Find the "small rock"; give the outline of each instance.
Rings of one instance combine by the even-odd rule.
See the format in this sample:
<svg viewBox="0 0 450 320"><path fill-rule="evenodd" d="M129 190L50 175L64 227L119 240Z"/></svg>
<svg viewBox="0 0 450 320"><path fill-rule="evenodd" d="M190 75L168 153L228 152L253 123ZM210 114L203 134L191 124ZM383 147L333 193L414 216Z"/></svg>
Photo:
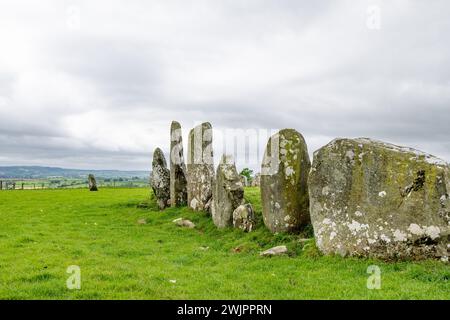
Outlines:
<svg viewBox="0 0 450 320"><path fill-rule="evenodd" d="M274 247L260 253L261 256L272 256L277 255L286 254L287 252L288 251L286 246L283 245L281 246Z"/></svg>
<svg viewBox="0 0 450 320"><path fill-rule="evenodd" d="M142 225L147 223L145 219L139 219L137 222L137 223Z"/></svg>
<svg viewBox="0 0 450 320"><path fill-rule="evenodd" d="M195 224L191 221L186 219L180 218L173 220L173 224L174 222L177 226L191 228L195 228Z"/></svg>

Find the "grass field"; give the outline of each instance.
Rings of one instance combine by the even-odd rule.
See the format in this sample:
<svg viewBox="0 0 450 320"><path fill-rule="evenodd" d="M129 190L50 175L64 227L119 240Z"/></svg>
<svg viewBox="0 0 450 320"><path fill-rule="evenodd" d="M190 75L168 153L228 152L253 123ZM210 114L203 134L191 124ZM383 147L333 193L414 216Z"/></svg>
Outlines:
<svg viewBox="0 0 450 320"><path fill-rule="evenodd" d="M256 206L260 224L255 232L247 234L233 229L217 230L206 214L193 212L186 208L173 208L159 213L147 189L102 189L96 193L80 189L0 191L0 299L450 299L450 266L437 261L385 263L373 260L320 256L312 240L305 242L298 241L309 234L296 236L283 234L272 235L261 225L259 191L255 188L246 188L246 198ZM67 267L75 264L81 268L81 290L70 290L66 288ZM381 290L367 290L367 267L375 264L381 268ZM259 257L259 252L278 244L286 244L291 251L291 255L268 258ZM179 217L189 218L198 225L196 229L183 229L175 226L171 221ZM138 224L139 219L145 219L147 224Z"/></svg>

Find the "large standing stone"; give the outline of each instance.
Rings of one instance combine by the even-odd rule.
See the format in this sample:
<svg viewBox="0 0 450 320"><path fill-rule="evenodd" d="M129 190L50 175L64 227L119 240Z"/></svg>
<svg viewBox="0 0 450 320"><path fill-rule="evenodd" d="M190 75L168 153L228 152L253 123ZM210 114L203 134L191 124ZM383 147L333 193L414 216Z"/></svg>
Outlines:
<svg viewBox="0 0 450 320"><path fill-rule="evenodd" d="M186 167L184 160L183 152L183 148L181 126L177 121L173 121L171 125L170 133L171 137L170 150L171 150L170 157L170 192L171 206L183 206L187 204L187 190Z"/></svg>
<svg viewBox="0 0 450 320"><path fill-rule="evenodd" d="M151 181L151 185L159 207L161 210L167 207L168 203L170 199L170 172L167 168L166 160L162 151L160 148L156 148L153 154L152 168Z"/></svg>
<svg viewBox="0 0 450 320"><path fill-rule="evenodd" d="M310 168L310 162L306 144L302 135L293 129L283 129L269 139L263 159L261 175L261 191L262 207L264 222L270 231L275 232L290 232L297 231L306 225L310 222L309 211L309 206L308 185L307 181Z"/></svg>
<svg viewBox="0 0 450 320"><path fill-rule="evenodd" d="M337 139L315 152L313 166L309 177L311 209L311 214L317 245L324 254L337 253L343 255L352 255L376 257L385 259L410 258L417 259L438 256L448 260L448 248L450 205L450 170L447 163L430 155L412 149L363 138L357 139Z"/></svg>
<svg viewBox="0 0 450 320"><path fill-rule="evenodd" d="M89 174L88 177L88 182L89 190L92 191L98 191L96 180L93 174Z"/></svg>
<svg viewBox="0 0 450 320"><path fill-rule="evenodd" d="M212 196L212 182L214 175L214 169L212 145L212 127L210 123L204 123L190 130L188 141L188 152L187 163L188 185L187 189L188 195L188 205L193 209L198 211L205 210L205 208Z"/></svg>
<svg viewBox="0 0 450 320"><path fill-rule="evenodd" d="M214 224L220 228L231 226L233 222L233 213L236 208L243 203L244 189L235 165L231 156L226 156L224 155L217 169L213 187L213 194L211 211Z"/></svg>

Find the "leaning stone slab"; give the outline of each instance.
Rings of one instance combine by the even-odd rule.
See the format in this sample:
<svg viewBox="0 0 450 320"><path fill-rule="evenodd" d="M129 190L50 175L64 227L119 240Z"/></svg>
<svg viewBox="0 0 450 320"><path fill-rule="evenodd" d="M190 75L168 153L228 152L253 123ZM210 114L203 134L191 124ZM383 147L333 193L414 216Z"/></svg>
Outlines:
<svg viewBox="0 0 450 320"><path fill-rule="evenodd" d="M213 188L213 194L211 210L212 218L215 225L220 228L231 226L233 222L233 212L239 205L243 203L244 189L235 165L231 156L223 156L217 170Z"/></svg>
<svg viewBox="0 0 450 320"><path fill-rule="evenodd" d="M163 153L160 148L156 148L153 154L152 170L151 179L151 185L159 207L161 210L167 207L170 200L170 173L168 168L167 170L167 164Z"/></svg>
<svg viewBox="0 0 450 320"><path fill-rule="evenodd" d="M384 259L418 259L438 257L445 259L448 255L450 212L450 172L449 165L440 159L416 150L364 138L357 139L337 139L315 152L313 164L309 178L310 190L311 217L318 248L325 254L333 254L374 257Z"/></svg>
<svg viewBox="0 0 450 320"><path fill-rule="evenodd" d="M179 206L183 206L187 204L187 190L186 167L184 160L183 149L182 135L181 126L177 121L173 121L171 125L170 134L171 138L170 147L170 193L171 205L172 207Z"/></svg>
<svg viewBox="0 0 450 320"><path fill-rule="evenodd" d="M89 174L88 176L88 180L89 190L92 191L98 191L96 180L93 174Z"/></svg>
<svg viewBox="0 0 450 320"><path fill-rule="evenodd" d="M214 175L214 167L212 145L212 127L210 123L203 123L190 131L188 139L187 175L188 179L187 191L188 195L188 206L195 210L200 211L205 210L205 207L212 196L212 183Z"/></svg>
<svg viewBox="0 0 450 320"><path fill-rule="evenodd" d="M260 253L261 256L272 256L286 254L288 251L286 246L283 245L281 246L274 247Z"/></svg>
<svg viewBox="0 0 450 320"><path fill-rule="evenodd" d="M295 130L291 129L284 129L271 137L268 141L263 160L261 175L261 194L264 222L268 229L273 232L292 232L300 230L310 222L309 214L308 175L310 168L310 162L306 144L302 135Z"/></svg>
<svg viewBox="0 0 450 320"><path fill-rule="evenodd" d="M251 232L255 227L256 222L255 219L254 211L251 205L251 204L248 203L246 204L241 205L234 210L233 215L233 226L240 229L245 232Z"/></svg>

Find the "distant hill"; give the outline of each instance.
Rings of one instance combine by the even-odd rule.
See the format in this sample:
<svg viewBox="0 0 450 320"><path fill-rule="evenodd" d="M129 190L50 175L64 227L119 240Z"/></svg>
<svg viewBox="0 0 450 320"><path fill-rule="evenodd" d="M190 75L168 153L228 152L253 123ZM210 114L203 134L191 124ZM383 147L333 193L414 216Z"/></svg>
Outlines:
<svg viewBox="0 0 450 320"><path fill-rule="evenodd" d="M130 178L134 177L145 178L149 178L149 172L145 171L131 171L109 170L90 170L70 169L54 167L30 166L0 166L0 178L25 179L39 179L53 177L76 178L86 178L90 172L99 178Z"/></svg>

